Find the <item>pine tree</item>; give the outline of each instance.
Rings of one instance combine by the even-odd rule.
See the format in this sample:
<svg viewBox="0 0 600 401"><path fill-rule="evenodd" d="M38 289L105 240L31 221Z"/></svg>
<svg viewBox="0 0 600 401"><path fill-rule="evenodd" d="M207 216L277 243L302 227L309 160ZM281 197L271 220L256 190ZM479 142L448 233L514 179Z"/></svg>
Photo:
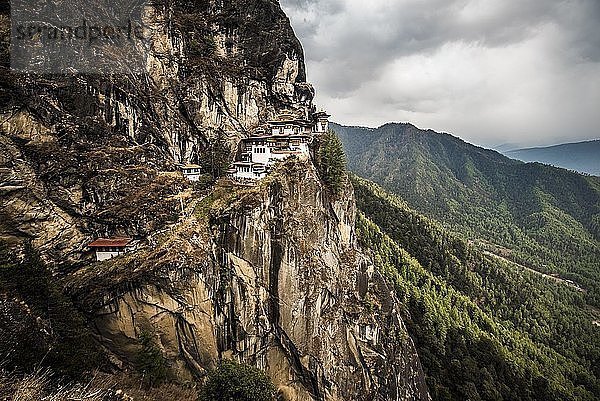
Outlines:
<svg viewBox="0 0 600 401"><path fill-rule="evenodd" d="M346 159L342 143L334 131L329 130L322 138L318 154L318 166L321 178L328 188L335 194L339 194L343 188L346 180Z"/></svg>
<svg viewBox="0 0 600 401"><path fill-rule="evenodd" d="M231 150L225 138L221 133L217 138L213 140L199 157L199 163L203 168L206 173L210 175L214 181L225 174L230 164L229 158L230 156Z"/></svg>

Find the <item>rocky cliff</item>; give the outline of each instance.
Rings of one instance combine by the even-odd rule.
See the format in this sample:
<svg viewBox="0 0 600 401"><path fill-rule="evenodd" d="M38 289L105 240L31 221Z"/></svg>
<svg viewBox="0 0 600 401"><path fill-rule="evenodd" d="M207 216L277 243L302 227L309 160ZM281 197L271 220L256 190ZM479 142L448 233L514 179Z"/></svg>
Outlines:
<svg viewBox="0 0 600 401"><path fill-rule="evenodd" d="M193 204L194 212L156 240L156 247L104 265L91 265L68 277L69 287L94 318L94 323L103 344L125 364L135 360L141 331L151 332L180 377L190 380L202 377L220 358L235 358L260 367L270 374L284 400L384 400L429 399L418 357L396 309L398 302L391 289L356 246L354 230L355 205L351 185L337 198L332 198L323 188L313 167L308 163L289 161L256 188L242 189L221 182L207 198Z"/></svg>
<svg viewBox="0 0 600 401"><path fill-rule="evenodd" d="M163 200L182 191L182 183L175 178L161 173L176 170L176 163L196 162L215 142L225 142L232 146L249 131L286 108L306 115L311 106L314 90L305 81L303 51L279 5L271 0L221 1L165 1L150 2L144 9L143 18L151 46L147 53L146 74L122 76L41 76L13 73L9 68L8 40L10 36L10 21L5 6L0 21L2 36L0 83L0 169L2 201L0 208L2 237L11 241L31 238L49 261L80 259L83 243L94 236L115 234L145 236L174 218L169 211L177 205L156 211L147 211L147 197Z"/></svg>
<svg viewBox="0 0 600 401"><path fill-rule="evenodd" d="M291 160L255 188L240 187L222 180L212 187L196 187L182 178L177 163L199 162L215 143L236 144L239 138L285 109L306 115L312 107L313 88L306 83L302 49L278 3L271 0L156 1L144 8L144 22L151 30L153 39L145 74L120 77L69 76L38 76L12 73L5 63L0 69L0 238L18 250L23 242L30 239L89 318L98 339L118 369L134 366L142 332L152 335L179 381L200 381L222 358L234 358L264 368L275 382L283 400L378 400L429 399L417 354L396 309L398 300L356 245L354 235L354 199L350 184L340 197L332 197L324 188L312 164ZM143 246L136 252L102 263L92 263L85 247L88 241L101 235L127 235L143 238ZM2 60L8 60L6 36L9 22L5 8L1 8Z"/></svg>

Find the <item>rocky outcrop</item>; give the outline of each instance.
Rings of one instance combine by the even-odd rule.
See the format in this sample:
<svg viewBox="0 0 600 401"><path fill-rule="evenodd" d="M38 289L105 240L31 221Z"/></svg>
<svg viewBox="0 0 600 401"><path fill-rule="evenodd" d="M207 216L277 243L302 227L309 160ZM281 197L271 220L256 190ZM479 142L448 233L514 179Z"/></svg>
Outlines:
<svg viewBox="0 0 600 401"><path fill-rule="evenodd" d="M134 272L121 283L103 288L98 268L79 271L70 279L72 291L85 299L103 344L126 364L135 361L141 331L151 332L180 377L200 378L222 358L233 358L264 368L273 379L284 400L382 400L429 399L417 354L396 309L397 303L392 290L356 246L354 228L355 207L352 189L349 184L342 196L333 199L323 188L313 167L309 163L288 162L258 188L247 190L229 188L223 191L226 203L210 211L208 221L202 212L182 222L175 242L162 245L148 255L130 256L118 269ZM129 280L146 270L147 278Z"/></svg>
<svg viewBox="0 0 600 401"><path fill-rule="evenodd" d="M100 235L125 235L141 237L172 222L178 211L179 202L164 203L165 198L185 190L182 181L163 173L177 171L177 163L197 162L214 142L226 142L233 148L240 138L284 109L306 114L312 106L313 88L306 83L302 48L279 5L271 0L201 1L164 0L149 2L142 14L151 46L147 54L145 74L124 76L40 76L14 73L8 69L8 41L0 41L0 52L5 55L0 62L0 167L2 194L0 213L2 220L0 238L15 244L30 238L48 262L78 262L86 241ZM160 204L159 210L139 212L148 202L140 203L137 199L157 192L164 196L150 198ZM0 10L0 29L3 38L9 38L10 26L7 7Z"/></svg>
<svg viewBox="0 0 600 401"><path fill-rule="evenodd" d="M223 358L234 358L267 370L284 400L378 400L429 399L416 352L397 312L397 302L384 280L356 246L354 230L355 205L351 186L335 199L323 187L311 163L291 161L251 190L222 181L213 188L199 188L181 178L178 163L197 162L216 142L234 144L253 129L284 110L306 115L312 107L313 89L306 81L302 49L277 1L268 0L156 0L144 9L143 18L152 38L144 74L119 77L17 75L0 65L0 240L16 246L29 239L88 316L99 341L111 356L116 367L135 367L142 331L152 335L179 380L198 381ZM126 235L144 238L141 250L106 262L91 264L84 245L96 236ZM10 24L4 8L0 8L0 27L4 38ZM71 265L68 274L56 267L66 262ZM7 53L7 41L1 41L0 52Z"/></svg>

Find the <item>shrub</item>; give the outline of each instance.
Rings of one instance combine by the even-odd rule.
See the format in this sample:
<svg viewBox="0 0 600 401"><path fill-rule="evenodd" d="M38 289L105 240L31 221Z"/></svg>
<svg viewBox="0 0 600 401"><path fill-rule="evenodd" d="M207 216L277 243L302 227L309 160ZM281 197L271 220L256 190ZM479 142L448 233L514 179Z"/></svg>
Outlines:
<svg viewBox="0 0 600 401"><path fill-rule="evenodd" d="M160 350L154 342L151 334L145 330L140 335L140 342L142 347L138 356L137 362L139 371L143 374L144 379L147 384L151 386L156 386L166 382L169 378L167 363Z"/></svg>
<svg viewBox="0 0 600 401"><path fill-rule="evenodd" d="M260 370L254 367L240 364L230 361L223 361L219 367L210 373L208 378L201 391L200 401L227 401L231 400L240 401L274 401L276 389L268 376Z"/></svg>

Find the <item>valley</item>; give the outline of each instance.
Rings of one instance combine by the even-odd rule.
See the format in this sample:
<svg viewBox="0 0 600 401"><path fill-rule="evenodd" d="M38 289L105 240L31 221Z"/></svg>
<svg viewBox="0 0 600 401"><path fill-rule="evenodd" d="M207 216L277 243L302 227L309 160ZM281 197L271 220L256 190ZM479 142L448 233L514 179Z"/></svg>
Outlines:
<svg viewBox="0 0 600 401"><path fill-rule="evenodd" d="M398 296L405 301L404 314L420 355L427 355L422 359L433 398L465 399L471 394L468 389L471 384L484 400L496 397L524 399L554 399L558 395L567 399L593 399L598 387L597 361L600 356L600 339L595 315L586 294L573 287L530 271L502 257L490 256L467 241L445 229L442 224L409 207L403 199L366 180L353 176L358 208L365 216L359 220L359 240L374 253L379 267L395 282ZM461 357L453 363L454 368L470 374L454 375L446 369L452 363L439 349L456 350L456 344L470 344L466 349L461 348ZM550 387L529 388L522 380L532 372L542 372ZM581 388L577 375L584 375L591 380ZM499 389L502 394L479 392L485 388ZM474 372L496 372L491 377ZM511 396L510 389L520 388L519 393ZM515 374L502 375L507 369ZM482 346L485 357L478 354Z"/></svg>

